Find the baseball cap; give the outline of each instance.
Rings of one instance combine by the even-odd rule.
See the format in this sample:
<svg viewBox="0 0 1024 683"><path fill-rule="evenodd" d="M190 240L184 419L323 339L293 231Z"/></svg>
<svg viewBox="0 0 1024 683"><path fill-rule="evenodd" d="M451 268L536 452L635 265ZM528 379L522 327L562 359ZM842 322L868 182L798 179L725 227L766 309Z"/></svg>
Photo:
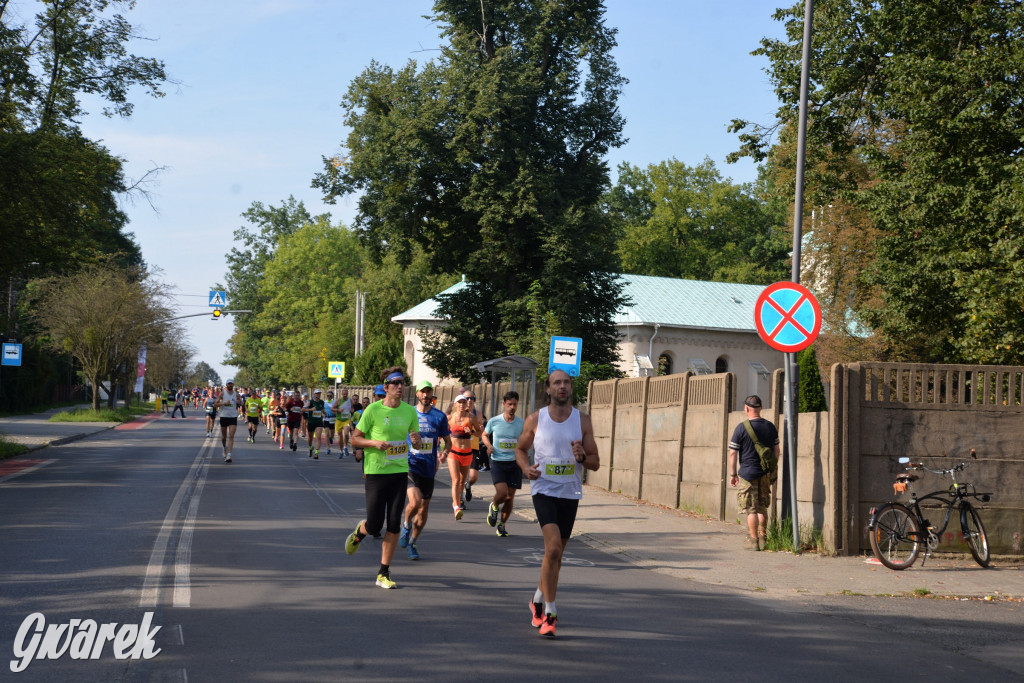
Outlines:
<svg viewBox="0 0 1024 683"><path fill-rule="evenodd" d="M422 380L415 385L415 390L418 392L424 389L429 388L433 389L433 384L427 380Z"/></svg>
<svg viewBox="0 0 1024 683"><path fill-rule="evenodd" d="M465 396L461 394L456 397L455 396L454 402L464 401L468 401L468 397Z"/></svg>
<svg viewBox="0 0 1024 683"><path fill-rule="evenodd" d="M319 389L315 389L313 392L314 395L319 394L320 394L323 392Z"/></svg>
<svg viewBox="0 0 1024 683"><path fill-rule="evenodd" d="M232 385L234 384L233 379L228 379L225 383L225 385Z"/></svg>
<svg viewBox="0 0 1024 683"><path fill-rule="evenodd" d="M374 394L378 396L381 396L386 395L385 389L384 389L383 385L377 385L374 390Z"/></svg>

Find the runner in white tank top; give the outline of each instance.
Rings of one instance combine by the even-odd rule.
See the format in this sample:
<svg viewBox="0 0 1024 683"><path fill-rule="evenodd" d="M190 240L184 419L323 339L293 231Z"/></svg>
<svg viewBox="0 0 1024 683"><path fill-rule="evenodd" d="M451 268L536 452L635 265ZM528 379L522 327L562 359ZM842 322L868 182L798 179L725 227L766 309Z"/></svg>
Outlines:
<svg viewBox="0 0 1024 683"><path fill-rule="evenodd" d="M224 461L228 463L232 462L233 444L237 423L238 396L233 383L230 379L226 384L223 391L214 405L222 409L220 419L221 433Z"/></svg>
<svg viewBox="0 0 1024 683"><path fill-rule="evenodd" d="M557 614L555 601L562 555L571 535L582 490L582 468L596 471L600 465L598 452L589 415L583 415L572 405L573 395L572 379L565 371L557 370L548 375L545 385L550 404L527 418L516 448L516 461L531 483L531 494L544 540L545 550L539 585L530 603L532 624L542 636L554 638ZM534 464L530 463L529 450L534 449Z"/></svg>

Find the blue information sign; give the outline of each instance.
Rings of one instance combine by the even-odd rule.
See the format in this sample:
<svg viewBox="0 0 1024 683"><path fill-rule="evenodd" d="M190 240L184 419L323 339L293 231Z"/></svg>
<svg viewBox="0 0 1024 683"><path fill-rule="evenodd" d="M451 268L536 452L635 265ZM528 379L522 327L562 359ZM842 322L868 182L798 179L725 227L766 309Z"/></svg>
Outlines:
<svg viewBox="0 0 1024 683"><path fill-rule="evenodd" d="M22 366L22 345L18 343L3 343L3 349L2 366Z"/></svg>
<svg viewBox="0 0 1024 683"><path fill-rule="evenodd" d="M211 290L209 293L209 307L217 307L221 308L226 306L226 291L221 291Z"/></svg>
<svg viewBox="0 0 1024 683"><path fill-rule="evenodd" d="M579 376L581 360L582 338L556 337L551 338L548 372L556 370L563 370L573 377Z"/></svg>

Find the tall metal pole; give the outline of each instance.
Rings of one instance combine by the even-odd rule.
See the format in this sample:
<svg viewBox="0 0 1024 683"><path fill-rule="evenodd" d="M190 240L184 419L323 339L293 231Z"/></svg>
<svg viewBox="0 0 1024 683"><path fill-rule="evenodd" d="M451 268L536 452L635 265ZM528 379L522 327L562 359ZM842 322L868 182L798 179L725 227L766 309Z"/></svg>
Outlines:
<svg viewBox="0 0 1024 683"><path fill-rule="evenodd" d="M806 132L813 15L813 0L805 0L805 8L800 91L794 220L791 281L795 283L800 283L800 266L802 239L802 224L804 189L804 175L806 151ZM787 353L785 361L785 402L786 444L788 453L787 466L790 494L794 551L799 552L800 543L797 503L796 471L798 407L797 403L798 381L798 366L795 353Z"/></svg>

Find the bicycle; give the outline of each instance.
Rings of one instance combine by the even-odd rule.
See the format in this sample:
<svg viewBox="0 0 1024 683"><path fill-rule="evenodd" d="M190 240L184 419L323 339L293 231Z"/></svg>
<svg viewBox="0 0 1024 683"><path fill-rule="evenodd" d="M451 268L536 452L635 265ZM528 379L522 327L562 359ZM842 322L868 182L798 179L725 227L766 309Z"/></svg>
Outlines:
<svg viewBox="0 0 1024 683"><path fill-rule="evenodd" d="M889 569L902 570L911 566L916 560L923 544L925 549L922 565L938 547L942 536L948 526L953 508L958 508L963 538L976 562L982 567L989 567L990 553L986 532L981 520L968 497L987 502L991 499L991 493L978 493L974 484L957 482L957 474L966 468L970 462L962 462L949 469L933 470L919 463L911 463L908 457L900 457L899 462L907 465L906 471L922 470L943 476L950 475L953 484L946 490L934 491L919 498L911 489L907 506L897 502L889 502L879 507L871 507L868 527L871 547L876 558ZM933 500L946 506L941 527L937 529L923 516L921 502ZM913 474L899 474L894 485L895 494L905 493L919 477ZM977 459L976 453L972 448L970 457Z"/></svg>

